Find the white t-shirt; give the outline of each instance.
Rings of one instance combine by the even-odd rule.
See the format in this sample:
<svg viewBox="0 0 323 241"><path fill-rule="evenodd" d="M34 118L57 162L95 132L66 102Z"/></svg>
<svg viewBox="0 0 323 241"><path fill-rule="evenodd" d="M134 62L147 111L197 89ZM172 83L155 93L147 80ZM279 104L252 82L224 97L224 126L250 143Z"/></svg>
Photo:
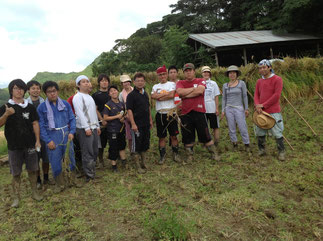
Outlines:
<svg viewBox="0 0 323 241"><path fill-rule="evenodd" d="M97 115L96 111L96 107L95 103L93 99L89 94L86 94L79 92L73 97L73 104L75 112L76 118L76 127L82 129L88 130L91 129L96 129L100 127L99 124Z"/></svg>
<svg viewBox="0 0 323 241"><path fill-rule="evenodd" d="M155 84L152 89L152 93L168 93L175 90L176 88L176 84L173 82L169 82L169 81L165 83L163 83ZM156 111L162 113L167 113L167 111L164 111L160 112L160 110L168 110L173 108L176 107L174 103L174 99L168 99L170 100L160 101L156 100Z"/></svg>
<svg viewBox="0 0 323 241"><path fill-rule="evenodd" d="M204 95L204 99L205 103L206 113L214 113L216 112L215 97L221 94L218 86L216 82L210 79L209 79L207 80L206 81L206 87Z"/></svg>

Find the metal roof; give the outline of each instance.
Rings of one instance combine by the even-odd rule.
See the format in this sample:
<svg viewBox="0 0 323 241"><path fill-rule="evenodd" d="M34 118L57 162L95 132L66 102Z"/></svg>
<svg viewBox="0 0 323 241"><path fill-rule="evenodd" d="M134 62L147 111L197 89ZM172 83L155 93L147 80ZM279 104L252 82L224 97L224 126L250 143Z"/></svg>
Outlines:
<svg viewBox="0 0 323 241"><path fill-rule="evenodd" d="M263 30L261 31L247 31L225 32L214 33L196 34L190 34L189 37L190 38L197 41L202 43L212 48L218 48L231 46L244 45L248 45L264 43L281 42L289 41L306 40L311 40L320 39L317 37L307 35L293 34L286 34L278 35L274 34L271 30Z"/></svg>

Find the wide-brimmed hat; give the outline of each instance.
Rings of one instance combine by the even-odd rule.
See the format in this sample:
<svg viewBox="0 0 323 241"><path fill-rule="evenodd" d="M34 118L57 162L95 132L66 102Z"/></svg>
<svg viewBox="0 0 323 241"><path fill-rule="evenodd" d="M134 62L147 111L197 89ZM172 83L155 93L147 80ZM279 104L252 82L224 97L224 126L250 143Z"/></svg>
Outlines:
<svg viewBox="0 0 323 241"><path fill-rule="evenodd" d="M237 66L233 65L229 66L226 72L226 76L228 76L229 72L233 71L237 72L237 76L240 76L241 74L241 72Z"/></svg>
<svg viewBox="0 0 323 241"><path fill-rule="evenodd" d="M211 74L211 68L208 66L203 66L201 70L201 73L206 72L210 72Z"/></svg>
<svg viewBox="0 0 323 241"><path fill-rule="evenodd" d="M253 115L253 121L259 128L264 129L269 129L273 128L276 123L276 121L269 113L262 111L262 112L260 115L256 110Z"/></svg>
<svg viewBox="0 0 323 241"><path fill-rule="evenodd" d="M131 78L127 75L121 75L120 78L120 82L122 83L127 82L131 82Z"/></svg>

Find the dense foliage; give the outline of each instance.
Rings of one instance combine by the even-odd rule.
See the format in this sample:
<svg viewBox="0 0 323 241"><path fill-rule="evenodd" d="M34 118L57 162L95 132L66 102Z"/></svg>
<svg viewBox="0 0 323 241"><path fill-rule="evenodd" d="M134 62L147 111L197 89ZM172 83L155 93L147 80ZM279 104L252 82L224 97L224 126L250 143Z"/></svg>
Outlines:
<svg viewBox="0 0 323 241"><path fill-rule="evenodd" d="M127 39L119 39L115 41L116 45L108 52L102 53L98 61L92 64L93 75L96 76L101 73L113 74L132 73L138 71L152 71L162 64L173 65L180 67L186 62L195 62L213 64L215 59L210 58L206 48L202 47L196 52L187 42L188 37L188 33L198 33L251 30L266 30L270 29L280 33L296 33L323 34L323 17L319 12L323 5L323 1L317 0L274 0L270 1L262 0L180 0L175 4L171 5L172 13L164 16L162 20L148 24L146 28L142 28L138 30Z"/></svg>

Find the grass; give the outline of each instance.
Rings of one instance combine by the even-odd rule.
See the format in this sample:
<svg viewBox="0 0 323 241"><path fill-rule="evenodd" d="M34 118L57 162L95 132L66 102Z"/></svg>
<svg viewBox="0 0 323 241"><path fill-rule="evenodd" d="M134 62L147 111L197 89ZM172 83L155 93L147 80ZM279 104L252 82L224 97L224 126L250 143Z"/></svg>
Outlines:
<svg viewBox="0 0 323 241"><path fill-rule="evenodd" d="M149 171L143 175L137 175L132 166L129 171L121 170L118 174L114 174L108 169L96 171L99 177L95 183L88 184L80 189L68 189L55 196L51 186L44 191L45 200L37 203L32 200L25 171L22 182L22 198L21 207L17 209L10 209L11 178L8 165L0 167L0 240L172 240L317 240L321 240L323 235L322 211L323 157L322 153L323 145L322 101L315 97L307 100L301 99L293 103L318 133L317 137L313 136L309 129L288 105L283 106L283 113L285 128L284 134L295 148L293 152L286 144L287 154L287 161L281 162L276 159L275 141L271 138L267 139L268 156L257 158L257 148L250 116L247 121L251 138L252 156L247 155L240 143L238 152L233 152L228 136L228 132L225 121L221 122L221 140L219 146L223 161L217 162L210 160L207 151L198 144L195 148L195 162L190 165L183 166L171 161L171 149L167 148L167 162L162 167L156 164L158 157L156 130L152 129L151 147L149 151ZM180 154L185 159L185 151L181 146Z"/></svg>

